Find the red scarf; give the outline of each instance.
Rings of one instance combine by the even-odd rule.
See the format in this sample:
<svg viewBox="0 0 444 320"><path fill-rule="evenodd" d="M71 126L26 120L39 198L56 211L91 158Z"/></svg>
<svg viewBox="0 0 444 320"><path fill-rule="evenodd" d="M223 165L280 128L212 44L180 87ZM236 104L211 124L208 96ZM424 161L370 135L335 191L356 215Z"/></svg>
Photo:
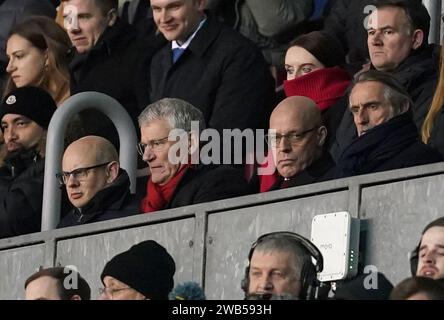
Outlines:
<svg viewBox="0 0 444 320"><path fill-rule="evenodd" d="M338 67L331 68L323 68L312 72L292 80L284 80L284 89L287 97L294 96L304 96L313 100L319 107L321 111L325 110L339 100L344 94L351 81L350 75L344 70Z"/></svg>
<svg viewBox="0 0 444 320"><path fill-rule="evenodd" d="M260 191L261 193L269 191L271 187L275 184L279 175L276 169L272 174L266 175L259 175L260 187ZM275 167L274 161L271 150L267 156L264 163L259 166L261 168L265 168L269 165L271 165Z"/></svg>
<svg viewBox="0 0 444 320"><path fill-rule="evenodd" d="M149 179L147 185L147 196L142 199L141 205L141 209L143 213L150 213L155 211L162 210L172 198L174 192L177 186L191 164L184 164L179 170L166 184L162 185L157 184L153 183L151 177Z"/></svg>

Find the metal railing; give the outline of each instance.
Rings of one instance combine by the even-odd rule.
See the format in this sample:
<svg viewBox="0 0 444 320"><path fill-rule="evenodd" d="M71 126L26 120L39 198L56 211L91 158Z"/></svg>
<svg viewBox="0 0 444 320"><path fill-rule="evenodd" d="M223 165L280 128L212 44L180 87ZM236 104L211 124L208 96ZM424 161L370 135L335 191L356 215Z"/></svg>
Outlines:
<svg viewBox="0 0 444 320"><path fill-rule="evenodd" d="M239 284L243 274L245 259L251 244L260 234L282 230L291 230L309 238L311 227L311 220L314 215L347 210L353 217L361 219L363 246L363 264L376 266L395 284L409 275L408 253L417 245L421 231L427 223L442 215L444 187L444 162L434 164L341 179L265 193L171 209L152 214L141 214L124 218L31 234L0 240L0 270L4 276L0 282L0 299L15 299L23 296L23 282L40 266L75 265L94 290L102 286L99 275L106 261L116 254L128 249L131 245L146 239L156 240L171 253L177 264L176 283L192 280L204 285L207 296L211 299L225 299L242 298Z"/></svg>

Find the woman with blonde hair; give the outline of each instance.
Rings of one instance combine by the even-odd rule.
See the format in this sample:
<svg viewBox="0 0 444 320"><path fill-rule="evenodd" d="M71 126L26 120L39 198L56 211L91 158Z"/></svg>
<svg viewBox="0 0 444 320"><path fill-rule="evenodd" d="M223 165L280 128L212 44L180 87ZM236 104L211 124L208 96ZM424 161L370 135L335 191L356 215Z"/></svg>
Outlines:
<svg viewBox="0 0 444 320"><path fill-rule="evenodd" d="M441 49L441 53L440 72L439 79L434 95L431 106L424 121L422 128L422 141L427 144L434 148L442 155L444 155L444 111L443 107L444 103L444 49Z"/></svg>
<svg viewBox="0 0 444 320"><path fill-rule="evenodd" d="M7 54L9 61L6 70L9 76L3 95L4 96L13 89L25 86L37 86L49 92L58 106L66 99L70 96L70 85L69 64L72 51L72 46L69 38L65 31L53 20L49 18L41 16L35 16L15 26L10 33L7 43Z"/></svg>

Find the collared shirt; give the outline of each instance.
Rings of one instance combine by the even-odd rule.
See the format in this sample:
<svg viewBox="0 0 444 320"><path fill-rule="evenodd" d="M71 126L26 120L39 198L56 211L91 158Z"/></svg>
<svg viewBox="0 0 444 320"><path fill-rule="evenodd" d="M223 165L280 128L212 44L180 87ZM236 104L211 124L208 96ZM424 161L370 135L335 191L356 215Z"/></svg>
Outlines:
<svg viewBox="0 0 444 320"><path fill-rule="evenodd" d="M206 15L205 15L203 20L200 22L198 27L192 35L188 38L186 42L185 42L181 45L178 44L176 40L173 40L171 46L172 44L172 49L178 48L185 49L189 46L191 42L196 35L197 33L202 27L206 21L207 19Z"/></svg>

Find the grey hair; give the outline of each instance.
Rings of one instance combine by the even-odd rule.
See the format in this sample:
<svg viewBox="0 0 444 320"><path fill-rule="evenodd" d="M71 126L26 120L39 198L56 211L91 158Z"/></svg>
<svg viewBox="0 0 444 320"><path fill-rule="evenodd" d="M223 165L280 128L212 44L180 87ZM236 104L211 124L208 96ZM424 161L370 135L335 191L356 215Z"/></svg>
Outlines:
<svg viewBox="0 0 444 320"><path fill-rule="evenodd" d="M171 129L182 129L188 132L191 132L191 121L199 121L199 131L205 130L206 124L202 112L191 104L183 100L175 98L164 98L153 103L147 106L138 117L139 126L141 127L153 121L165 119L169 122Z"/></svg>
<svg viewBox="0 0 444 320"><path fill-rule="evenodd" d="M358 74L353 81L353 82L348 91L351 92L355 86L359 83L367 82L372 81L381 83L383 86L383 94L385 99L392 107L393 112L393 116L396 116L411 108L413 106L413 102L410 96L406 90L399 81L390 74L385 72L374 70L371 70Z"/></svg>
<svg viewBox="0 0 444 320"><path fill-rule="evenodd" d="M255 251L262 252L288 252L292 254L293 267L295 271L297 279L301 281L301 275L303 267L306 263L311 263L311 256L309 252L305 249L301 243L287 236L277 235L265 238L256 246Z"/></svg>

